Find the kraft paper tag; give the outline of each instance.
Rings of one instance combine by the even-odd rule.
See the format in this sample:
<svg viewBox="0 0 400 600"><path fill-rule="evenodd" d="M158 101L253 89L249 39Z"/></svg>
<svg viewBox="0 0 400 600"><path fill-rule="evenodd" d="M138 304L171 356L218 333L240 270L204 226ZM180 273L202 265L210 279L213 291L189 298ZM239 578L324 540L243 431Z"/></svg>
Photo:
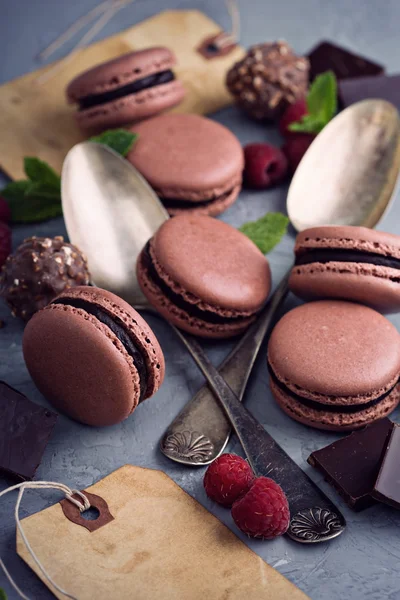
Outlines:
<svg viewBox="0 0 400 600"><path fill-rule="evenodd" d="M37 156L46 161L59 173L64 158L71 147L84 139L75 122L73 114L76 108L68 105L65 98L65 87L79 73L95 65L125 53L157 45L166 45L176 54L178 63L174 71L186 87L186 97L182 104L176 108L175 112L206 114L214 112L230 104L232 99L225 86L226 73L233 63L241 59L245 51L239 46L231 47L211 61L199 52L205 41L214 37L220 32L220 26L198 10L182 11L173 10L163 12L115 35L93 44L77 53L63 68L50 79L40 84L36 82L40 74L46 71L48 67L31 73L0 86L0 166L11 178L18 179L23 178L23 156Z"/></svg>
<svg viewBox="0 0 400 600"><path fill-rule="evenodd" d="M262 600L306 600L307 596L255 554L224 525L162 472L126 465L89 488L88 492L102 498L111 514L97 529L91 531L75 521L73 515L67 518L60 503L22 520L24 532L42 564L57 584L81 600L133 600ZM17 535L17 552L43 580L40 572L27 551L19 535ZM56 598L64 598L48 584ZM98 507L102 518L101 502L96 501Z"/></svg>

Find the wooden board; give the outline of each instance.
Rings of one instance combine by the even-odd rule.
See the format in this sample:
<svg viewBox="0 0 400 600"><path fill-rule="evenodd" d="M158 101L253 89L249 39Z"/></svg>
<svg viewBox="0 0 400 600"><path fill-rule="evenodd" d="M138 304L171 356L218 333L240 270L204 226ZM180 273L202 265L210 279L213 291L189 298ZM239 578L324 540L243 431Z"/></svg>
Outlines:
<svg viewBox="0 0 400 600"><path fill-rule="evenodd" d="M216 518L186 493L162 472L126 465L87 489L91 493L96 494L106 501L114 520L92 532L66 518L59 503L21 521L24 532L42 564L61 587L81 600L109 600L113 598L120 600L262 600L306 600L307 596L255 554ZM17 552L42 579L44 579L17 535ZM48 585L58 599L65 598Z"/></svg>
<svg viewBox="0 0 400 600"><path fill-rule="evenodd" d="M156 45L165 45L174 51L178 60L176 74L183 82L187 91L186 99L175 111L203 114L211 113L231 103L231 98L224 85L225 75L230 66L243 55L244 50L238 46L225 56L207 60L196 51L205 38L220 32L219 25L197 10L185 11L165 11L118 34L96 43L81 51L56 74L49 80L41 83L37 81L40 74L46 71L48 67L24 76L0 86L0 166L10 177L17 179L23 176L22 160L24 156L38 156L48 162L59 172L64 158L69 149L83 138L76 125L73 116L74 108L66 105L65 88L71 79L88 68L127 52Z"/></svg>

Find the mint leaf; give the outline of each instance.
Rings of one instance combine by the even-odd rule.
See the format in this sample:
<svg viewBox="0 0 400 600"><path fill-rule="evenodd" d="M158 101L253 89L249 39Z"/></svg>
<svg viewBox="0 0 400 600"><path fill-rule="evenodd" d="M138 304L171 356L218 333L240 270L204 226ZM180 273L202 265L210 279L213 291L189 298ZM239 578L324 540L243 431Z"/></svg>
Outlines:
<svg viewBox="0 0 400 600"><path fill-rule="evenodd" d="M309 114L320 119L326 124L328 123L337 111L337 84L335 75L332 71L328 71L321 74L316 77L309 90L306 101Z"/></svg>
<svg viewBox="0 0 400 600"><path fill-rule="evenodd" d="M269 212L259 219L255 221L245 223L239 230L252 240L256 246L260 249L263 254L269 253L279 242L286 232L289 221L288 217L279 212L274 213Z"/></svg>
<svg viewBox="0 0 400 600"><path fill-rule="evenodd" d="M60 193L51 187L28 180L22 180L9 183L0 193L7 201L11 210L11 219L13 223L29 223L38 222L62 215L62 210Z"/></svg>
<svg viewBox="0 0 400 600"><path fill-rule="evenodd" d="M7 184L6 187L1 190L0 195L9 201L17 200L24 196L26 191L31 183L29 180L21 180L17 181L13 181Z"/></svg>
<svg viewBox="0 0 400 600"><path fill-rule="evenodd" d="M324 128L325 124L322 120L309 114L303 116L301 120L297 122L290 123L288 127L289 130L295 132L299 132L317 134Z"/></svg>
<svg viewBox="0 0 400 600"><path fill-rule="evenodd" d="M24 157L24 169L27 176L31 181L42 184L60 191L61 180L59 175L45 162L35 157Z"/></svg>
<svg viewBox="0 0 400 600"><path fill-rule="evenodd" d="M118 129L114 130L108 130L97 136L91 137L90 140L97 143L106 145L119 154L125 157L131 149L133 145L138 139L138 135L123 129Z"/></svg>
<svg viewBox="0 0 400 600"><path fill-rule="evenodd" d="M7 597L3 589L1 587L0 589L0 600L7 600Z"/></svg>
<svg viewBox="0 0 400 600"><path fill-rule="evenodd" d="M334 116L337 111L337 83L335 75L333 71L328 71L317 76L311 85L306 100L308 114L304 115L299 121L291 123L287 128L291 131L318 134Z"/></svg>

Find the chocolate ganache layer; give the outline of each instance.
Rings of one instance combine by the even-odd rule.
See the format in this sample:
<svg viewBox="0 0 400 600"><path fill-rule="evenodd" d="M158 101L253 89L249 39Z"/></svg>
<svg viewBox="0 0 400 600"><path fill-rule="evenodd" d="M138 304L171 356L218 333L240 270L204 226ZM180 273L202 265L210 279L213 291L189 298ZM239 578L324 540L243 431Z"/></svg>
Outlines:
<svg viewBox="0 0 400 600"><path fill-rule="evenodd" d="M111 317L105 310L90 302L77 298L61 298L53 301L51 304L58 304L70 306L84 311L98 319L102 323L109 328L122 344L132 359L135 367L138 372L140 385L140 401L142 400L147 389L148 377L147 369L145 361L140 351L129 335L123 321L115 317Z"/></svg>
<svg viewBox="0 0 400 600"><path fill-rule="evenodd" d="M84 110L107 103L144 90L150 88L168 83L176 79L174 74L171 70L168 70L153 74L125 85L121 87L98 94L92 94L79 99L79 110Z"/></svg>
<svg viewBox="0 0 400 600"><path fill-rule="evenodd" d="M200 206L206 206L214 203L214 202L222 200L227 197L233 192L233 187L232 189L219 196L215 196L210 199L206 200L193 202L186 200L161 197L163 205L167 208L175 209L183 208L188 209L193 208L197 208Z"/></svg>
<svg viewBox="0 0 400 600"><path fill-rule="evenodd" d="M400 270L400 259L395 258L376 253L371 253L358 250L329 248L329 249L312 248L301 252L296 258L295 265L298 266L314 263L345 262L364 263L387 267Z"/></svg>
<svg viewBox="0 0 400 600"><path fill-rule="evenodd" d="M268 363L268 369L273 382L287 395L301 404L314 410L326 412L339 413L356 413L378 405L381 402L388 396L389 396L396 387L398 382L386 392L372 401L360 404L342 405L323 404L303 397L294 392L278 379L269 362Z"/></svg>

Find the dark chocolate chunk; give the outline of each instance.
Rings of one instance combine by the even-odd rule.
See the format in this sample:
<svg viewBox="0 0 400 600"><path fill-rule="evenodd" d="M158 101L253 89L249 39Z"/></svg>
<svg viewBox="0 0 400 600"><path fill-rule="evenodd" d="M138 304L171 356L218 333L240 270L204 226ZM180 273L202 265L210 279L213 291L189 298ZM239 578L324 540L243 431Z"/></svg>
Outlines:
<svg viewBox="0 0 400 600"><path fill-rule="evenodd" d="M158 73L153 74L136 81L130 83L126 85L112 90L97 94L89 95L80 99L79 102L79 110L83 110L122 98L128 95L134 94L146 89L171 82L175 79L174 73L170 70L166 70Z"/></svg>
<svg viewBox="0 0 400 600"><path fill-rule="evenodd" d="M0 470L23 480L32 480L42 458L45 449L58 417L57 414L32 402L25 396L4 382L0 382Z"/></svg>
<svg viewBox="0 0 400 600"><path fill-rule="evenodd" d="M311 50L308 56L310 63L310 79L311 81L318 75L329 70L333 70L338 80L349 78L368 76L380 75L384 73L384 67L335 44L330 42L324 41Z"/></svg>
<svg viewBox="0 0 400 600"><path fill-rule="evenodd" d="M51 304L60 304L70 306L81 309L97 318L101 322L109 328L117 337L131 357L139 375L140 391L139 403L143 398L147 390L148 376L146 364L143 356L139 349L129 335L127 327L122 320L115 316L108 314L105 310L91 302L78 298L70 298L64 297L56 300Z"/></svg>
<svg viewBox="0 0 400 600"><path fill-rule="evenodd" d="M376 502L372 495L381 464L383 449L394 424L387 417L331 444L323 449L313 452L308 459L309 464L321 471L326 479L339 493L350 507L357 511L365 509Z"/></svg>
<svg viewBox="0 0 400 600"><path fill-rule="evenodd" d="M372 494L375 499L390 505L400 510L400 425L394 423L393 427L387 439L382 457L382 461L380 469Z"/></svg>
<svg viewBox="0 0 400 600"><path fill-rule="evenodd" d="M341 106L345 108L356 102L366 99L381 99L389 101L393 104L400 110L400 74L388 76L384 75L377 77L371 77L353 78L341 81L339 84L339 98Z"/></svg>

